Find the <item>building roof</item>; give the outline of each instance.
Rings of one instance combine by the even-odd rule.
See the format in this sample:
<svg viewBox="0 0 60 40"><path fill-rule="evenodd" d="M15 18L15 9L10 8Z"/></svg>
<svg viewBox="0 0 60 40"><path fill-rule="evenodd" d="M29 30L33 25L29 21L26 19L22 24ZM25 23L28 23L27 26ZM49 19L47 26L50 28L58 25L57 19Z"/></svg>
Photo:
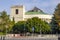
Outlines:
<svg viewBox="0 0 60 40"><path fill-rule="evenodd" d="M24 14L29 15L40 14L47 14L43 12L27 12Z"/></svg>
<svg viewBox="0 0 60 40"><path fill-rule="evenodd" d="M26 15L30 15L41 14L48 14L46 13L45 13L40 9L36 7L35 7L31 10L30 10L25 13Z"/></svg>

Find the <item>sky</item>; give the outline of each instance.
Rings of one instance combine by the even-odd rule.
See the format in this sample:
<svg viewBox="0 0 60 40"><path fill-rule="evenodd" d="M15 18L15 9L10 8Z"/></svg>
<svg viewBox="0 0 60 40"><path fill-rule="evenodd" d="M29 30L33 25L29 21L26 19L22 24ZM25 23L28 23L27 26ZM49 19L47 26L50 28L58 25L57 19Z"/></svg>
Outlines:
<svg viewBox="0 0 60 40"><path fill-rule="evenodd" d="M26 12L27 11L32 9L33 7L37 7L43 11L44 12L49 14L53 14L56 7L60 2L60 0L0 0L0 12L5 10L8 14L10 14L10 10L11 6L16 5L24 5L25 7Z"/></svg>

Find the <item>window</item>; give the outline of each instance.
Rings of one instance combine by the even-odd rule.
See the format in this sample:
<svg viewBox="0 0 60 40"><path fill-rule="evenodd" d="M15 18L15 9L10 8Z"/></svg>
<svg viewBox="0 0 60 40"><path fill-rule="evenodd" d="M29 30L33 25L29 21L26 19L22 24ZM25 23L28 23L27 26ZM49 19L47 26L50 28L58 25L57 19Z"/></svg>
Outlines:
<svg viewBox="0 0 60 40"><path fill-rule="evenodd" d="M18 9L16 9L16 14L18 14Z"/></svg>

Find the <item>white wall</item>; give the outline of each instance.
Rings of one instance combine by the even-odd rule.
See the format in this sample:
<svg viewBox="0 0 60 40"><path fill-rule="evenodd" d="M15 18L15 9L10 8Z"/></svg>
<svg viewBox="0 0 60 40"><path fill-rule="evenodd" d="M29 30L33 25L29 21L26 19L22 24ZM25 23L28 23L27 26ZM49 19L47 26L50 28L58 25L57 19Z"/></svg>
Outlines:
<svg viewBox="0 0 60 40"><path fill-rule="evenodd" d="M24 6L20 7L13 7L11 8L11 12L10 16L11 20L12 20L14 16L15 22L16 22L24 20L25 8ZM18 9L19 10L17 15L15 12L17 12L14 10Z"/></svg>
<svg viewBox="0 0 60 40"><path fill-rule="evenodd" d="M26 16L24 17L26 21L28 18L38 17L42 19L42 20L47 22L50 23L53 16L54 15L48 15L44 14L41 14L37 15L24 15Z"/></svg>
<svg viewBox="0 0 60 40"><path fill-rule="evenodd" d="M29 18L36 17L47 19L52 19L53 15L47 15L42 14L38 15L25 15L24 19L25 18Z"/></svg>

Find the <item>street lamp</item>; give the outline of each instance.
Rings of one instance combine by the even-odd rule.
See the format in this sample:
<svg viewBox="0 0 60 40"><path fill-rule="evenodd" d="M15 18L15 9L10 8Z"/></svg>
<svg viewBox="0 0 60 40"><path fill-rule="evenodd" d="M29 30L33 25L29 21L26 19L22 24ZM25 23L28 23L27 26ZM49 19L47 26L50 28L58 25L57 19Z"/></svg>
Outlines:
<svg viewBox="0 0 60 40"><path fill-rule="evenodd" d="M24 37L25 35L25 25L24 27Z"/></svg>
<svg viewBox="0 0 60 40"><path fill-rule="evenodd" d="M6 30L6 36L7 34L7 30L8 26L7 25L5 26Z"/></svg>
<svg viewBox="0 0 60 40"><path fill-rule="evenodd" d="M32 27L32 31L34 34L34 27Z"/></svg>
<svg viewBox="0 0 60 40"><path fill-rule="evenodd" d="M6 35L2 37L2 40L5 40L5 38L7 34L7 30L8 26L6 25L5 24L6 31Z"/></svg>
<svg viewBox="0 0 60 40"><path fill-rule="evenodd" d="M24 36L26 36L26 26L25 28L26 23L25 21L24 26Z"/></svg>
<svg viewBox="0 0 60 40"><path fill-rule="evenodd" d="M40 26L40 36L42 34L41 29L41 23Z"/></svg>

